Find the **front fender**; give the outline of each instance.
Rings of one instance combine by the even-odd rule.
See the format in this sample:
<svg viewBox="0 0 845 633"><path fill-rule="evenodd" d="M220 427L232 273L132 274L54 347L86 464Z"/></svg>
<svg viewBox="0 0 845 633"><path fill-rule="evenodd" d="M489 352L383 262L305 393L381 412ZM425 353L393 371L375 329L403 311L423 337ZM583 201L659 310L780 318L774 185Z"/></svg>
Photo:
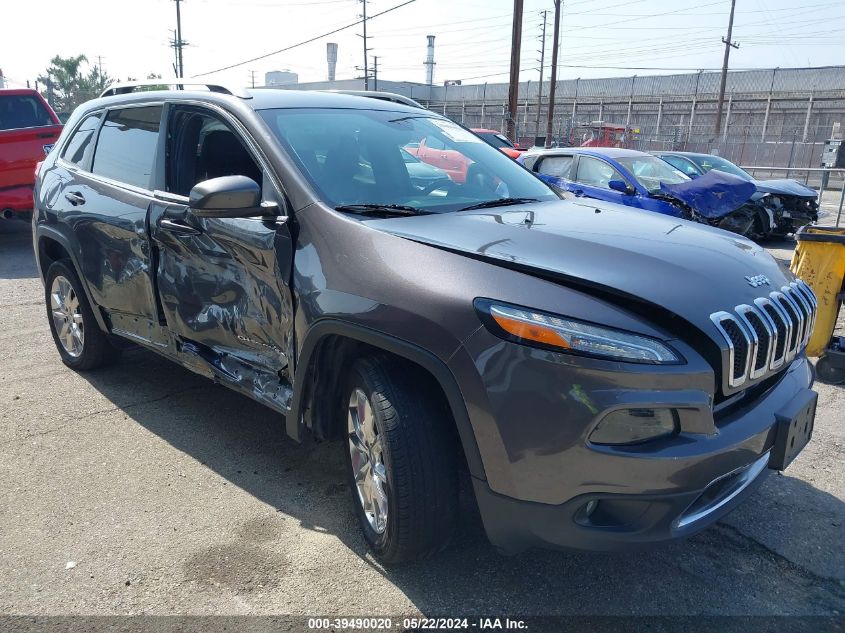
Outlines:
<svg viewBox="0 0 845 633"><path fill-rule="evenodd" d="M428 351L407 341L359 325L333 318L325 318L317 321L307 330L296 365L293 396L290 411L286 418L286 431L289 436L300 442L305 431L303 417L310 379L313 375L314 353L322 339L331 336L339 336L361 342L404 358L422 367L437 381L446 397L457 427L470 474L479 479L485 479L481 457L462 393L454 376L445 363Z"/></svg>

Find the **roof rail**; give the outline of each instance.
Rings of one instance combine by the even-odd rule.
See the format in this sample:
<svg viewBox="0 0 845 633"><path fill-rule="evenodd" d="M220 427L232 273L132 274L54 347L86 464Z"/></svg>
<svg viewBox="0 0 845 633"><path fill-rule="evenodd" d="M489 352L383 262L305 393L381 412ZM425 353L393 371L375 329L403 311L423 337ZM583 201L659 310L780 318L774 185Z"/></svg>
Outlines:
<svg viewBox="0 0 845 633"><path fill-rule="evenodd" d="M422 104L406 96L399 94L390 92L382 91L342 90L344 89L336 90L325 90L321 92L325 92L372 98L404 105L421 109L426 109Z"/></svg>
<svg viewBox="0 0 845 633"><path fill-rule="evenodd" d="M230 88L217 84L199 81L186 81L179 79L147 79L149 80L134 81L117 84L111 86L107 88L101 93L100 98L105 97L131 93L140 88L158 86L173 86L183 90L186 87L202 86L208 89L208 91L236 96L245 99L252 98L250 94L243 89Z"/></svg>

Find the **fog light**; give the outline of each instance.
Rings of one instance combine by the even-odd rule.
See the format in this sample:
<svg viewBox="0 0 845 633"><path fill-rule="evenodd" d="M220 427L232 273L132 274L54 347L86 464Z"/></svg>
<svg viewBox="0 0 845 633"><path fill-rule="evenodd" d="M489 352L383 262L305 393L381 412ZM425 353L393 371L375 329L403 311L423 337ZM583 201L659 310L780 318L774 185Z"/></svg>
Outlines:
<svg viewBox="0 0 845 633"><path fill-rule="evenodd" d="M640 408L636 409L623 409L612 412L600 421L589 437L589 441L596 444L617 445L639 443L674 434L678 429L677 412L673 409L657 409Z"/></svg>

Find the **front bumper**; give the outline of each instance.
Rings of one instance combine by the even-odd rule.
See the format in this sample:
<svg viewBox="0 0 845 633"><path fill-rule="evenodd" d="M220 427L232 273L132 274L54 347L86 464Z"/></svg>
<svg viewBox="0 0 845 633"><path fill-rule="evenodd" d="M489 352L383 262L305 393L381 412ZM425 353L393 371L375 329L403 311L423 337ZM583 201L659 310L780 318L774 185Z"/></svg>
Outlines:
<svg viewBox="0 0 845 633"><path fill-rule="evenodd" d="M686 537L708 526L734 508L764 480L777 429L777 414L812 396L813 369L804 356L798 358L760 393L719 414L714 421L710 406L713 376L694 360L686 366L671 368L647 366L617 374L597 370L593 363L571 357L552 359L548 353L525 349L503 349L502 344L487 349L479 376L485 385L483 395L466 388L473 424L487 480L473 479L476 497L487 534L495 546L512 553L535 545L610 550ZM629 446L596 446L587 440L595 420L619 403L638 407L662 402L681 409L681 432L677 437ZM491 373L498 350L503 374Z"/></svg>

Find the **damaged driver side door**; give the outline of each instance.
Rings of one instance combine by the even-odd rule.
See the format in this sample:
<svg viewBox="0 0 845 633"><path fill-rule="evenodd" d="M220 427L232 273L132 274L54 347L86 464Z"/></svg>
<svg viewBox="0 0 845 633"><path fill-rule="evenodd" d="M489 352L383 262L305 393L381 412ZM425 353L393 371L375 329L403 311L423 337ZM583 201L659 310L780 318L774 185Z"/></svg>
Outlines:
<svg viewBox="0 0 845 633"><path fill-rule="evenodd" d="M284 200L262 164L256 145L236 122L224 114L202 107L170 104L166 116L165 180L167 192L158 192L150 209L149 228L157 253L156 287L164 320L174 338L181 361L284 413L290 404L293 349L293 307L290 284L293 250L290 232L283 215L256 215L252 217L201 217L191 212L189 195L197 184L224 176L244 176L259 184L263 204L280 209Z"/></svg>

